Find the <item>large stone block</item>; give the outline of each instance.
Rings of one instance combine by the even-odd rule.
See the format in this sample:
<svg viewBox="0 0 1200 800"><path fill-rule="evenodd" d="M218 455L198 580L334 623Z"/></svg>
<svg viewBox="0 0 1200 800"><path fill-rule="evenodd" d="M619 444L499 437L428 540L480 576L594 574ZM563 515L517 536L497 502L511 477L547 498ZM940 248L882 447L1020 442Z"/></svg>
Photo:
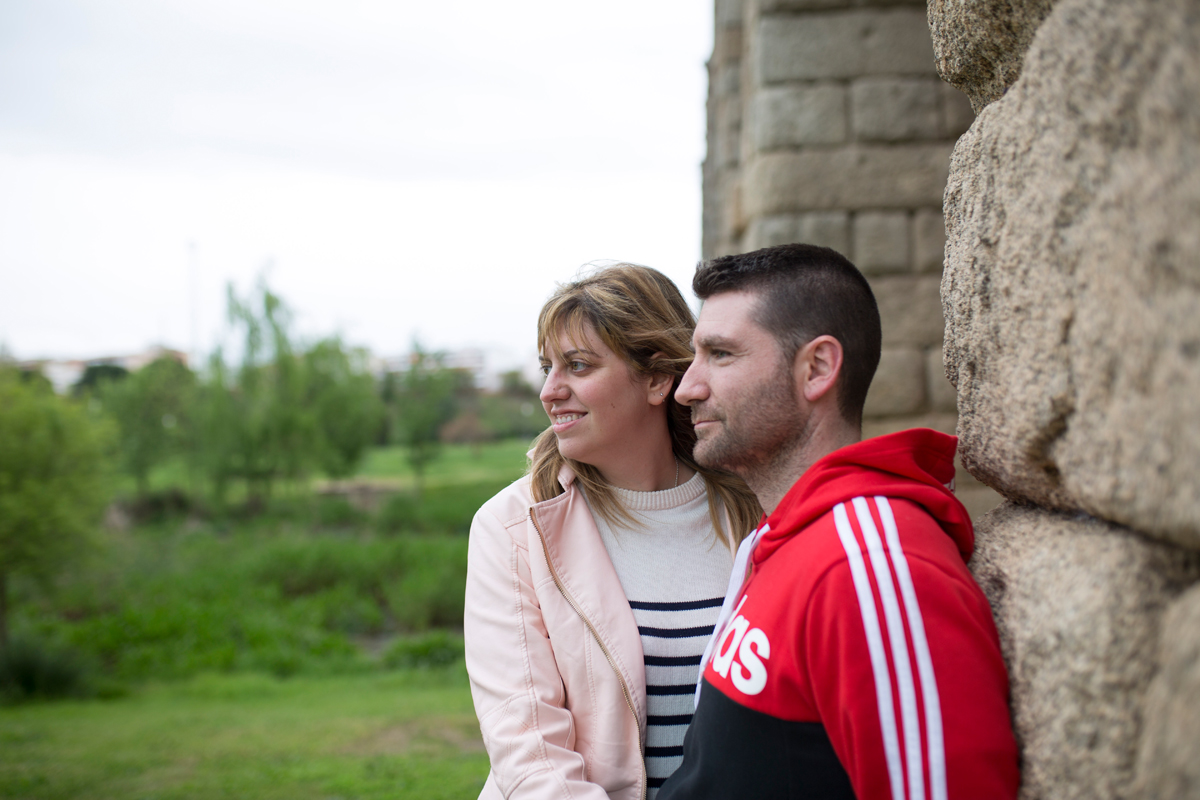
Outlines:
<svg viewBox="0 0 1200 800"><path fill-rule="evenodd" d="M714 0L715 24L717 28L741 26L743 10L743 0Z"/></svg>
<svg viewBox="0 0 1200 800"><path fill-rule="evenodd" d="M874 418L863 418L863 438L871 438L914 428L927 428L951 435L954 435L956 416L951 413L923 413L920 414ZM970 473L963 472L968 478Z"/></svg>
<svg viewBox="0 0 1200 800"><path fill-rule="evenodd" d="M936 411L953 412L957 410L957 395L954 387L946 377L941 348L930 348L926 353L927 395L932 409Z"/></svg>
<svg viewBox="0 0 1200 800"><path fill-rule="evenodd" d="M760 150L817 144L838 144L847 139L846 90L836 83L804 86L772 87L760 90L754 98L753 125L755 146Z"/></svg>
<svg viewBox="0 0 1200 800"><path fill-rule="evenodd" d="M903 8L817 12L799 15L762 16L758 22L756 59L758 80L764 84L802 80L844 79L870 75L931 75L935 73L934 58L926 15L922 8Z"/></svg>
<svg viewBox="0 0 1200 800"><path fill-rule="evenodd" d="M1200 585L1196 585L1170 606L1164 616L1159 650L1160 672L1151 683L1146 700L1145 725L1137 767L1136 796L1145 800L1169 800L1200 797Z"/></svg>
<svg viewBox="0 0 1200 800"><path fill-rule="evenodd" d="M799 242L829 247L843 254L849 253L850 238L849 233L849 213L841 211L770 216L753 220L750 224L746 238L746 250L750 251L775 245Z"/></svg>
<svg viewBox="0 0 1200 800"><path fill-rule="evenodd" d="M963 91L970 99L976 113L989 103L999 98L1019 77L1026 52L1043 20L1048 16L1056 0L928 0L928 16L938 72L942 79Z"/></svg>
<svg viewBox="0 0 1200 800"><path fill-rule="evenodd" d="M800 152L772 152L759 155L747 164L746 195L748 212L753 216L835 209L903 209L941 204L952 146L949 142L893 145L855 145L839 148L807 148Z"/></svg>
<svg viewBox="0 0 1200 800"><path fill-rule="evenodd" d="M883 6L916 6L924 8L926 0L760 0L759 5L762 13L798 11L825 10L852 7Z"/></svg>
<svg viewBox="0 0 1200 800"><path fill-rule="evenodd" d="M910 215L904 211L863 211L856 214L854 219L853 262L865 275L882 274L908 271L910 267Z"/></svg>
<svg viewBox="0 0 1200 800"><path fill-rule="evenodd" d="M870 417L910 414L922 410L925 404L925 388L924 359L921 352L914 348L886 348L882 350L880 362L865 402L864 415Z"/></svg>
<svg viewBox="0 0 1200 800"><path fill-rule="evenodd" d="M976 551L970 566L992 606L1010 676L1014 727L1022 750L1022 800L1104 800L1131 797L1148 689L1158 667L1159 628L1163 609L1200 575L1200 560L1195 553L1146 539L1133 532L1095 520L1006 503L976 522Z"/></svg>
<svg viewBox="0 0 1200 800"><path fill-rule="evenodd" d="M879 309L885 346L915 345L922 348L937 345L941 342L943 330L942 308L939 298L939 280L937 276L895 276L869 278Z"/></svg>
<svg viewBox="0 0 1200 800"><path fill-rule="evenodd" d="M938 209L920 209L914 214L913 225L913 254L914 266L918 271L936 273L941 273L943 265L946 238L942 210Z"/></svg>
<svg viewBox="0 0 1200 800"><path fill-rule="evenodd" d="M893 142L940 138L942 129L939 101L939 86L943 85L935 78L872 77L856 80L851 84L850 99L852 129L855 140Z"/></svg>
<svg viewBox="0 0 1200 800"><path fill-rule="evenodd" d="M959 90L945 83L940 83L940 96L942 131L942 135L951 138L956 138L966 132L974 121L975 115L969 98Z"/></svg>
<svg viewBox="0 0 1200 800"><path fill-rule="evenodd" d="M947 371L958 389L960 452L972 473L1007 496L1061 509L1078 509L1190 547L1200 548L1200 286L1200 15L1193 0L1129 3L1122 0L1059 0L1028 51L1024 73L1004 98L988 106L956 147L945 203L948 241L943 287Z"/></svg>

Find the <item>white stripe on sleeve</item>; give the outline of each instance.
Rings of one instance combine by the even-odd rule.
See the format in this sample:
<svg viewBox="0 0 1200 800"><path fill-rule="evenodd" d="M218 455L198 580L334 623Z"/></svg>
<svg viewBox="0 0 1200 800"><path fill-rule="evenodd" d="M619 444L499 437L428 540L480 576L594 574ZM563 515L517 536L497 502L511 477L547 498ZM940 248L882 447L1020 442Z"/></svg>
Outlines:
<svg viewBox="0 0 1200 800"><path fill-rule="evenodd" d="M906 557L901 547L894 515L886 497L876 496L875 500L884 529L884 533L904 602L912 638L923 695L928 747L931 796L932 800L947 800L948 795L942 722L939 696L929 648L921 615Z"/></svg>
<svg viewBox="0 0 1200 800"><path fill-rule="evenodd" d="M884 612L899 695L908 780L909 796L915 800L924 800L924 773L916 695L904 626L888 560L866 499L858 496L852 502L872 565Z"/></svg>
<svg viewBox="0 0 1200 800"><path fill-rule="evenodd" d="M885 754L892 794L896 800L904 800L904 783L892 696L890 676L873 594L860 549L850 524L845 504L840 502L833 510L836 530L847 557L863 622L874 679Z"/></svg>

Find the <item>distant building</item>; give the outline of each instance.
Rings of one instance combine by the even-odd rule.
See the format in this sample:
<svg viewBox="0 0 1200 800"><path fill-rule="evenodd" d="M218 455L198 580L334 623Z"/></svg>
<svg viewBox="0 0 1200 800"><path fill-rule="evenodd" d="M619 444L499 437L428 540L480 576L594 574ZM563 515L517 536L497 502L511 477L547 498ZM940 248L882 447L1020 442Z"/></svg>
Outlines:
<svg viewBox="0 0 1200 800"><path fill-rule="evenodd" d="M135 372L152 362L164 357L172 358L184 366L188 366L188 356L184 352L160 346L153 346L142 352L125 355L103 356L86 359L37 359L17 362L17 368L28 371L38 371L49 380L57 393L64 394L81 379L88 367L106 365L121 367L130 372Z"/></svg>

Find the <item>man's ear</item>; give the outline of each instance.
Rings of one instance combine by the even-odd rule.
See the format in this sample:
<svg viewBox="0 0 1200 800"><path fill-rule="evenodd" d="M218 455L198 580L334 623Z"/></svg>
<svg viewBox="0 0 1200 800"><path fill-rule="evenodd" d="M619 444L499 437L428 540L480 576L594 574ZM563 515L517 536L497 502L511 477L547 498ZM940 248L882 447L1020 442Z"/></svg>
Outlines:
<svg viewBox="0 0 1200 800"><path fill-rule="evenodd" d="M841 343L834 337L829 335L822 335L813 339L797 351L794 364L794 371L797 393L810 403L815 403L825 396L834 397L833 392L842 368L844 353Z"/></svg>

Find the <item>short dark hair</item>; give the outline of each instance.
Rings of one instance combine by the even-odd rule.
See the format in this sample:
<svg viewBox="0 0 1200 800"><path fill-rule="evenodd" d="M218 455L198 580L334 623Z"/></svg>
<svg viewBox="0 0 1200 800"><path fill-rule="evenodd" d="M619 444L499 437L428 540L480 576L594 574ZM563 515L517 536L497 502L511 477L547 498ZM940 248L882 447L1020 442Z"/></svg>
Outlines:
<svg viewBox="0 0 1200 800"><path fill-rule="evenodd" d="M867 279L846 257L829 248L797 243L776 246L745 253L719 257L699 263L693 282L694 293L703 300L720 293L735 291L752 291L760 296L755 316L756 322L777 338L787 364L792 364L797 350L820 335L831 335L843 346L844 358L837 385L840 415L850 423L860 424L866 396L881 356L881 325L877 304Z"/></svg>

